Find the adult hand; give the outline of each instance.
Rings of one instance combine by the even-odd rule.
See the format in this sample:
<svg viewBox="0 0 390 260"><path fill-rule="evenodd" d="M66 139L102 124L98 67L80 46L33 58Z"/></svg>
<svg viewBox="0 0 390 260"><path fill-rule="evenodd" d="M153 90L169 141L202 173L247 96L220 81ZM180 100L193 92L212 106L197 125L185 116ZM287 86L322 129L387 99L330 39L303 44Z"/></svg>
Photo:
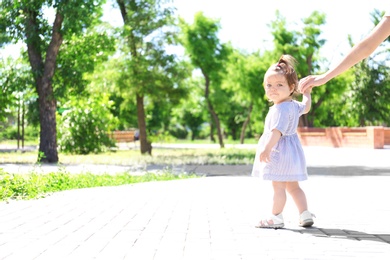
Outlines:
<svg viewBox="0 0 390 260"><path fill-rule="evenodd" d="M299 82L298 89L300 93L304 93L310 89L310 88L319 86L324 84L328 81L322 76L324 75L310 75L306 77L301 79Z"/></svg>

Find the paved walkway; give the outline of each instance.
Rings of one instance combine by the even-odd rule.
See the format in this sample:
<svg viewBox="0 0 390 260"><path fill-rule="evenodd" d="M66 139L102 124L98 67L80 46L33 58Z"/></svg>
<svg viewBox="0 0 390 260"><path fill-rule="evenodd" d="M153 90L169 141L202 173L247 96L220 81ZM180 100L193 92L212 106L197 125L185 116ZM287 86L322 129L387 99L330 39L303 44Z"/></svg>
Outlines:
<svg viewBox="0 0 390 260"><path fill-rule="evenodd" d="M112 259L157 260L192 259L196 260L267 259L389 259L390 253L390 187L390 150L352 149L305 149L309 165L309 180L301 183L307 195L310 209L317 215L314 227L306 229L298 227L298 214L291 199L287 201L284 214L287 227L279 230L254 228L260 218L268 215L272 200L272 191L269 182L237 173L238 169L226 174L217 174L202 178L175 181L143 183L116 187L106 187L60 192L39 200L0 202L0 259ZM229 172L227 168L220 167L220 171Z"/></svg>

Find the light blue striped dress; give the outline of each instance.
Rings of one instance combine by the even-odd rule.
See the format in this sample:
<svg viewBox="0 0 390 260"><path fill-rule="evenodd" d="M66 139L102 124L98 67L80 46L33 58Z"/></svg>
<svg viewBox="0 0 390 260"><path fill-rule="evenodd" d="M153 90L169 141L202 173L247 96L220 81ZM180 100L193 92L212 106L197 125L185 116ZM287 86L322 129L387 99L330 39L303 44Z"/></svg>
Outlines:
<svg viewBox="0 0 390 260"><path fill-rule="evenodd" d="M297 129L299 118L302 114L305 108L304 103L293 100L274 105L270 108L265 121L264 132L259 140L252 170L252 176L257 177L262 176L264 180L281 181L302 181L308 179L307 170L304 152L297 133ZM260 162L259 156L260 152L268 139L270 134L273 129L279 130L282 134L281 138L276 145L272 149L270 162L266 163Z"/></svg>

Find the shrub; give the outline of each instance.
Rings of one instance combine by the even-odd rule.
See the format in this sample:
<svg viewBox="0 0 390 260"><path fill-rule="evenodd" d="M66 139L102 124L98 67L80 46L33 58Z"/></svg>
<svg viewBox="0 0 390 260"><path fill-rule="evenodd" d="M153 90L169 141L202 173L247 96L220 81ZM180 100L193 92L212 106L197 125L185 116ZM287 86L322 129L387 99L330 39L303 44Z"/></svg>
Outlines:
<svg viewBox="0 0 390 260"><path fill-rule="evenodd" d="M113 116L110 111L111 102L109 100L107 95L103 95L97 98L86 100L78 99L72 100L65 106L69 108L58 117L58 142L60 150L66 153L78 154L101 153L115 146L115 142L109 137L108 133L111 129L115 128L116 120Z"/></svg>

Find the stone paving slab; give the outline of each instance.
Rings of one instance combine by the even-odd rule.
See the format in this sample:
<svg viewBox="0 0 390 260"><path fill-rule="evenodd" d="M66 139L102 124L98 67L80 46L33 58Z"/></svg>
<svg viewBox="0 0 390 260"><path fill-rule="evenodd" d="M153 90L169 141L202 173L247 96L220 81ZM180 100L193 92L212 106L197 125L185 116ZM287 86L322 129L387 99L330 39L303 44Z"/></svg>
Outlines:
<svg viewBox="0 0 390 260"><path fill-rule="evenodd" d="M0 202L0 259L134 259L138 260L149 259L192 259L196 260L261 259L390 259L390 207L388 201L390 197L390 176L328 176L314 175L301 184L307 195L310 209L317 217L313 228L305 229L298 226L298 212L289 197L284 214L287 228L277 230L269 229L258 229L254 227L261 218L267 216L271 208L272 192L270 183L259 179L244 176L232 177L210 177L173 181L144 183L114 187L105 187L59 192L45 198L27 201Z"/></svg>

